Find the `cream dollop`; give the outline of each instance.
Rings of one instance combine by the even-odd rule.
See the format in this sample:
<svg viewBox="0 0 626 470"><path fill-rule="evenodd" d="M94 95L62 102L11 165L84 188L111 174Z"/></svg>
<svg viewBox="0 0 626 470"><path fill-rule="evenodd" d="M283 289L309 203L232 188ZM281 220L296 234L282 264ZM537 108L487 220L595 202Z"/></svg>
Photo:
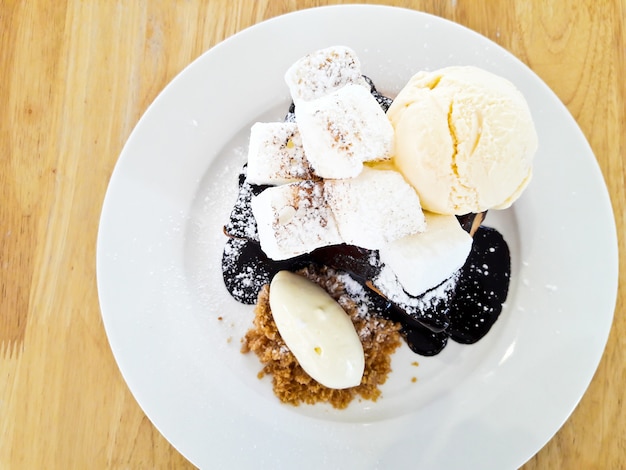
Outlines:
<svg viewBox="0 0 626 470"><path fill-rule="evenodd" d="M286 271L281 271L274 276L270 286L269 301L274 320L281 336L304 370L319 383L330 388L343 389L359 385L363 375L365 363L363 347L351 319L338 303L321 287L302 276Z"/></svg>

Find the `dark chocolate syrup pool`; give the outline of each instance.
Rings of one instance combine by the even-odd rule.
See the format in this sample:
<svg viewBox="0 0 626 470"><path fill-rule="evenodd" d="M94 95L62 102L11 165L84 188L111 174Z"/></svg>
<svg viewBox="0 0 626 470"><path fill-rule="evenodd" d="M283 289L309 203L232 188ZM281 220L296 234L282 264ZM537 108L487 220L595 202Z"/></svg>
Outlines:
<svg viewBox="0 0 626 470"><path fill-rule="evenodd" d="M275 261L268 258L260 248L255 222L250 206L251 197L261 192L266 187L249 184L245 179L245 166L239 178L239 195L224 230L228 238L223 252L222 265L223 278L228 292L239 302L252 305L256 302L259 291L280 270L296 271L312 264L324 265L346 272L362 286L365 292L364 301L372 314L380 315L398 322L402 325L401 331L408 345L415 353L426 356L436 355L444 348L450 339L458 343L471 344L481 339L489 331L500 315L503 303L507 298L510 275L510 254L506 242L497 230L483 226L479 227L473 236L473 245L465 264L455 276L457 280L454 288L446 293L444 298L418 311L391 302L371 288L369 283L381 269L377 261L378 252L347 245L328 246L285 261ZM377 92L372 82L366 77L371 87L371 92L386 112L392 100ZM459 216L459 222L469 232L473 217ZM284 119L294 120L293 104Z"/></svg>

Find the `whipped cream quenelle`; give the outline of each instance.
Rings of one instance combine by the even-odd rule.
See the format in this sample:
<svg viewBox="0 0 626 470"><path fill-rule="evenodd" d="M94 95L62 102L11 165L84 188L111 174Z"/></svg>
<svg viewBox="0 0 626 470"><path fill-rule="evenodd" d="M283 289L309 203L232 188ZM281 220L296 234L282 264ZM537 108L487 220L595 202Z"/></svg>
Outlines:
<svg viewBox="0 0 626 470"><path fill-rule="evenodd" d="M395 164L417 191L423 207L430 211L443 214L459 215L509 207L520 195L531 179L533 158L538 146L538 138L527 102L521 92L508 80L476 67L468 66L452 66L431 72L419 72L412 77L394 100L387 113L395 131Z"/></svg>
<svg viewBox="0 0 626 470"><path fill-rule="evenodd" d="M364 351L361 342L349 317L343 309L324 289L302 276L286 271L280 271L274 277L270 285L270 294L269 299L273 317L281 336L304 370L319 383L330 388L339 389L354 387L360 384L365 365Z"/></svg>

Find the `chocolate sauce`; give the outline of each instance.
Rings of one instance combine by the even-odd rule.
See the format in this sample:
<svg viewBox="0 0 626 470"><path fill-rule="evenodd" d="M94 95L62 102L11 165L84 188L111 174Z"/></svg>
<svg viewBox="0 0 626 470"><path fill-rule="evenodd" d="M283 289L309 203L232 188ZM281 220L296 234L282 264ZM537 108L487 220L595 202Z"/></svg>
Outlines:
<svg viewBox="0 0 626 470"><path fill-rule="evenodd" d="M262 286L270 282L273 276L280 270L296 271L312 264L325 265L347 272L368 291L373 312L402 324L402 331L409 346L416 353L427 356L439 353L446 345L449 337L456 342L470 344L479 340L487 333L499 316L507 296L510 276L510 257L508 247L501 234L494 229L482 226L475 233L471 252L459 275L456 288L447 298L418 312L411 312L409 307L392 303L369 287L367 280L376 275L376 265L369 262L375 252L347 245L339 245L321 248L305 255L282 261L271 260L263 253L258 242L244 239L230 238L226 244L222 261L222 268L225 285L232 296L240 302L253 305Z"/></svg>
<svg viewBox="0 0 626 470"><path fill-rule="evenodd" d="M407 344L412 351L423 356L434 356L441 352L445 347L447 345L449 336L446 332L434 332L422 327L423 328L409 327L403 326L401 332Z"/></svg>
<svg viewBox="0 0 626 470"><path fill-rule="evenodd" d="M255 304L260 290L263 285L268 284L276 273L282 269L280 263L270 259L265 255L256 242L250 240L235 238L228 238L223 252L222 263L223 278L227 289L233 298L239 302L250 305Z"/></svg>
<svg viewBox="0 0 626 470"><path fill-rule="evenodd" d="M387 318L403 324L408 328L424 329L433 332L441 332L449 328L448 305L453 296L447 294L439 298L431 305L419 307L390 301L377 291L370 281L378 275L381 267L378 252L346 244L335 245L319 248L309 253L285 260L276 261L267 257L256 240L232 237L227 241L222 258L222 269L224 281L228 291L237 301L247 304L254 304L258 294L263 286L271 281L274 275L281 270L288 270L293 272L312 265L326 266L348 274L363 287L369 298L370 309Z"/></svg>
<svg viewBox="0 0 626 470"><path fill-rule="evenodd" d="M245 164L240 172L238 181L239 187L238 196L234 206L231 211L229 220L224 227L224 233L230 237L254 240L258 241L257 224L252 212L251 203L251 197L259 194L269 186L265 185L254 185L249 183L246 178L247 164Z"/></svg>
<svg viewBox="0 0 626 470"><path fill-rule="evenodd" d="M370 92L374 97L385 113L387 112L393 100L390 98L385 96L378 91L375 86L372 80L367 76L363 75L363 77L370 86Z"/></svg>
<svg viewBox="0 0 626 470"><path fill-rule="evenodd" d="M479 228L475 234L471 252L462 270L459 282L456 289L456 294L450 306L450 326L447 331L451 339L460 343L471 344L479 340L490 330L502 311L502 305L507 297L510 278L510 255L508 246L502 236L497 230L483 226Z"/></svg>
<svg viewBox="0 0 626 470"><path fill-rule="evenodd" d="M510 256L508 247L501 234L492 228L480 226L475 234L471 251L465 264L460 271L456 287L450 295L433 305L420 310L403 305L394 304L371 288L369 281L376 276L380 265L375 251L347 245L337 245L320 248L304 255L281 261L270 260L263 252L257 241L243 238L229 238L226 243L222 260L222 273L227 290L237 301L251 305L256 302L259 291L280 270L296 271L312 264L324 265L346 272L363 286L369 295L368 304L373 314L377 314L401 323L403 336L411 349L420 355L431 356L439 353L446 345L449 338L460 343L470 344L479 340L488 332L499 316L507 296L510 276Z"/></svg>

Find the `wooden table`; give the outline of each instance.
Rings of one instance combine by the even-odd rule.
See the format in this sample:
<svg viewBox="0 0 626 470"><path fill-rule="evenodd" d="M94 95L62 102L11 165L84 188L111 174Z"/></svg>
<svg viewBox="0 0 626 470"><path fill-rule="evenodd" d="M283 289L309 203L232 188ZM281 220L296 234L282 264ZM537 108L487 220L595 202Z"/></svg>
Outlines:
<svg viewBox="0 0 626 470"><path fill-rule="evenodd" d="M95 243L101 206L113 167L133 126L162 88L188 63L221 40L261 20L306 7L344 2L306 1L188 1L184 2L1 0L0 13L0 468L191 468L190 464L159 434L134 401L116 366L103 329L96 288ZM579 0L566 7L561 1L456 1L381 1L425 11L459 22L499 43L529 65L555 92L567 106L592 146L609 188L620 237L620 268L626 268L625 224L626 92L626 2ZM604 357L587 393L564 427L524 468L529 469L626 468L626 412L623 405L626 386L626 318L623 314L626 286L620 288L614 324Z"/></svg>

